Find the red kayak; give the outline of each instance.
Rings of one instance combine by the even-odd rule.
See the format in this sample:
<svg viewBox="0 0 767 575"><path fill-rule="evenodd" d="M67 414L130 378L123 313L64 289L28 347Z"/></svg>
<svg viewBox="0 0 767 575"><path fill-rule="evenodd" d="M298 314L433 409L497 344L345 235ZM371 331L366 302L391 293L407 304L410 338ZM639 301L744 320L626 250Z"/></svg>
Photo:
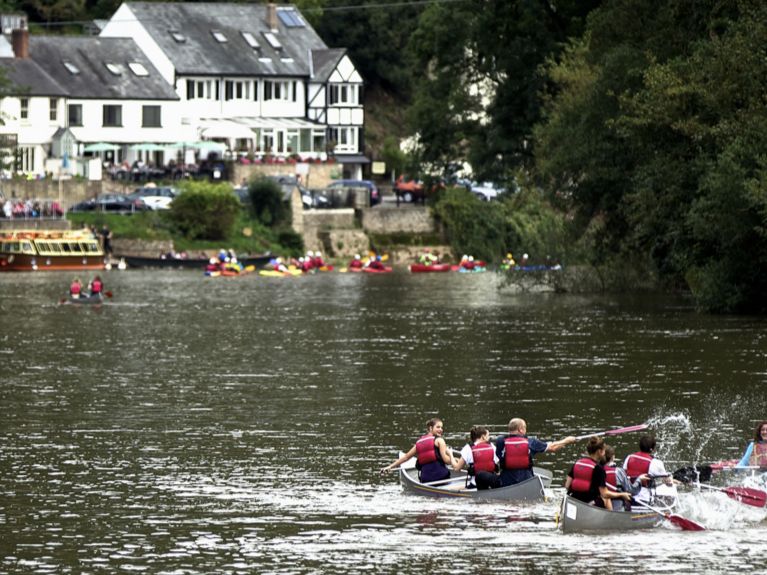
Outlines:
<svg viewBox="0 0 767 575"><path fill-rule="evenodd" d="M413 273L442 272L447 272L452 271L453 267L449 264L434 264L428 265L415 263L410 265L410 271Z"/></svg>
<svg viewBox="0 0 767 575"><path fill-rule="evenodd" d="M352 271L360 271L368 273L389 273L393 271L393 268L390 266L386 266L382 269L378 269L367 267L363 268L360 270L349 270Z"/></svg>

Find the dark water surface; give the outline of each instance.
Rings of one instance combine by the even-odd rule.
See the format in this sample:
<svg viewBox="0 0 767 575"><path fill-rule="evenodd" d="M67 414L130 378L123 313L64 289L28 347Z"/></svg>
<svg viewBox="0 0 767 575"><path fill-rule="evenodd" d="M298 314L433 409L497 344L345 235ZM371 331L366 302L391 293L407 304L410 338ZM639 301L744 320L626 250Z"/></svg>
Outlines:
<svg viewBox="0 0 767 575"><path fill-rule="evenodd" d="M669 572L704 573L767 572L765 511L742 506L718 494L689 494L684 512L712 529L700 534L662 528L641 534L564 536L553 523L561 490L553 489L550 503L528 506L429 500L402 494L395 475L379 478L377 470L413 444L427 418L437 413L444 418L449 444L459 448L469 427L480 422L500 431L513 415L527 418L529 434L548 439L650 421L660 441L660 453L671 467L740 456L757 420L767 417L767 320L696 315L684 299L583 297L499 291L494 275L329 274L300 278L205 278L193 272L132 271L107 273L105 282L115 297L100 309L57 304L72 274L0 274L0 573L244 573L473 572L602 573ZM554 471L557 488L580 449L571 448L538 459ZM619 457L634 449L637 434L614 438Z"/></svg>

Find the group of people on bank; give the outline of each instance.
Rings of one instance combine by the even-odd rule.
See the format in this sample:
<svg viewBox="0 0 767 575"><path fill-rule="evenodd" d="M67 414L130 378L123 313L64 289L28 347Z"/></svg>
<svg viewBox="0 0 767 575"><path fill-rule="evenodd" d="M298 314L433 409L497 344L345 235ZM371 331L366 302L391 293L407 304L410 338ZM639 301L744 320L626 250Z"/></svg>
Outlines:
<svg viewBox="0 0 767 575"><path fill-rule="evenodd" d="M443 438L444 426L440 418L428 420L426 432L408 452L381 470L383 474L415 457L420 481L428 484L451 478L451 468L456 471L468 468L467 487L479 489L495 489L521 483L534 477L533 464L536 455L548 452L556 452L569 445L576 443L577 438L572 436L556 441L547 442L527 436L527 425L523 419L515 418L509 422L507 434L500 435L492 443L489 430L481 425L472 427L468 442L462 449L457 460ZM616 466L614 449L606 444L601 437L590 437L586 449L587 455L578 459L569 470L565 485L568 494L581 501L612 510L630 510L632 503L648 504L652 497L651 488L656 480L671 484L673 480L666 471L664 463L654 456L656 441L651 435L643 435L639 442L639 451L626 456L622 467ZM767 423L764 434L767 440Z"/></svg>

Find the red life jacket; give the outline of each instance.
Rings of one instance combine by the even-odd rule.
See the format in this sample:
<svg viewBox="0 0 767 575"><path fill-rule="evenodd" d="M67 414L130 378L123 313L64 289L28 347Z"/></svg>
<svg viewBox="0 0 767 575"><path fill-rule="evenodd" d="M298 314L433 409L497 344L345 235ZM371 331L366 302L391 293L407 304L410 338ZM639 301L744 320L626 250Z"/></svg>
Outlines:
<svg viewBox="0 0 767 575"><path fill-rule="evenodd" d="M520 436L510 436L505 438L504 443L504 468L509 470L522 469L529 469L531 466L528 441L526 437Z"/></svg>
<svg viewBox="0 0 767 575"><path fill-rule="evenodd" d="M436 444L435 446L436 437L429 434L427 434L418 439L416 443L417 465L422 466L434 462L438 460L438 454Z"/></svg>
<svg viewBox="0 0 767 575"><path fill-rule="evenodd" d="M94 280L91 284L91 292L92 294L101 293L103 287L102 282L98 280Z"/></svg>
<svg viewBox="0 0 767 575"><path fill-rule="evenodd" d="M78 282L73 282L70 287L70 294L75 295L79 295L81 292L81 286Z"/></svg>
<svg viewBox="0 0 767 575"><path fill-rule="evenodd" d="M606 484L607 488L613 491L619 491L617 483L616 468L613 464L608 466L603 466L606 474Z"/></svg>
<svg viewBox="0 0 767 575"><path fill-rule="evenodd" d="M472 445L471 448L473 460L473 464L475 472L482 471L495 472L495 463L494 459L495 451L494 447L488 443L482 443L480 444Z"/></svg>
<svg viewBox="0 0 767 575"><path fill-rule="evenodd" d="M573 492L581 492L586 493L591 490L591 482L596 463L593 459L585 457L580 459L574 464L572 473L573 477L570 489Z"/></svg>
<svg viewBox="0 0 767 575"><path fill-rule="evenodd" d="M625 467L629 480L633 482L636 478L643 474L647 474L649 470L650 464L653 458L651 454L643 452L637 452L628 456L627 455Z"/></svg>
<svg viewBox="0 0 767 575"><path fill-rule="evenodd" d="M760 467L767 467L767 443L761 442L755 442L754 445L751 458L749 463L756 465Z"/></svg>

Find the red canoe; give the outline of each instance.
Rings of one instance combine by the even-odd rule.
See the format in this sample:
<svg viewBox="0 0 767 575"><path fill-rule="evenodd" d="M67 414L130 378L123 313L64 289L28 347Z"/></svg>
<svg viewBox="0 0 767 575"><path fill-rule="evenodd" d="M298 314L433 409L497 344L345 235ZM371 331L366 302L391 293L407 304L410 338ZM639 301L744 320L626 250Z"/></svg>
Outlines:
<svg viewBox="0 0 767 575"><path fill-rule="evenodd" d="M368 273L389 273L393 271L393 268L390 266L386 266L382 269L378 269L366 267L361 269L360 271ZM350 271L354 271L356 270L352 270Z"/></svg>
<svg viewBox="0 0 767 575"><path fill-rule="evenodd" d="M410 271L414 273L439 272L448 272L452 270L452 266L449 264L437 264L427 265L415 263L410 265Z"/></svg>

